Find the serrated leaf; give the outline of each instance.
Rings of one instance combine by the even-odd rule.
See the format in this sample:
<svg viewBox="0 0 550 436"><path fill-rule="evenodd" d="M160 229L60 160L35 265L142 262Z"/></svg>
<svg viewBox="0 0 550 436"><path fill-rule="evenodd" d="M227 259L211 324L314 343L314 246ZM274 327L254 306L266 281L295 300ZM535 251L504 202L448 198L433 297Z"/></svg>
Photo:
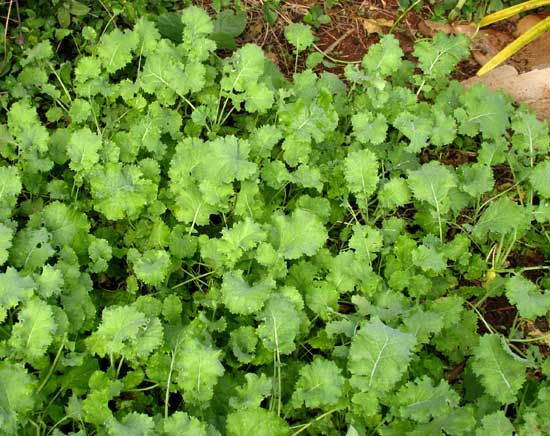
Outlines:
<svg viewBox="0 0 550 436"><path fill-rule="evenodd" d="M99 152L103 146L100 137L95 133L91 131L87 126L74 132L73 133L67 145L67 153L72 161L68 164L75 172L81 172L90 171L99 160Z"/></svg>
<svg viewBox="0 0 550 436"><path fill-rule="evenodd" d="M469 51L470 41L466 35L462 33L452 36L439 32L434 37L432 41L421 41L416 44L413 53L418 59L420 67L426 76L439 78L449 76L458 63L469 55Z"/></svg>
<svg viewBox="0 0 550 436"><path fill-rule="evenodd" d="M234 412L228 415L226 426L227 436L289 436L291 432L287 424L273 412L271 412L259 407L253 407Z"/></svg>
<svg viewBox="0 0 550 436"><path fill-rule="evenodd" d="M116 29L104 35L103 36L97 50L98 56L108 73L114 73L127 65L132 59L132 53L136 48L139 42L139 38L137 34L130 30L126 30L123 32L118 29Z"/></svg>
<svg viewBox="0 0 550 436"><path fill-rule="evenodd" d="M302 367L292 398L293 404L299 405L304 404L309 408L313 409L318 408L324 408L328 406L335 405L341 397L344 383L344 379L338 366L332 361L326 360L322 358L316 358L313 362Z"/></svg>
<svg viewBox="0 0 550 436"><path fill-rule="evenodd" d="M462 190L474 198L478 198L483 194L492 190L494 186L494 180L493 173L490 166L482 163L477 163L470 165L462 165L459 170L459 176Z"/></svg>
<svg viewBox="0 0 550 436"><path fill-rule="evenodd" d="M241 326L231 332L229 344L234 354L241 363L250 363L254 356L256 347L258 340L255 330L252 326Z"/></svg>
<svg viewBox="0 0 550 436"><path fill-rule="evenodd" d="M437 274L441 273L447 268L447 261L441 252L437 251L435 247L423 244L414 249L412 253L412 260L414 265L419 267L426 272L430 271Z"/></svg>
<svg viewBox="0 0 550 436"><path fill-rule="evenodd" d="M534 189L537 194L546 199L550 199L550 160L544 160L536 165L532 170L529 175L529 180Z"/></svg>
<svg viewBox="0 0 550 436"><path fill-rule="evenodd" d="M449 201L449 194L451 189L456 187L457 181L454 173L437 161L432 161L422 166L421 169L409 172L408 179L409 186L415 198L421 201L425 201L432 206L438 211L442 213L448 210L450 206Z"/></svg>
<svg viewBox="0 0 550 436"><path fill-rule="evenodd" d="M312 31L310 26L300 23L291 23L285 27L284 32L285 37L290 44L295 47L297 53L301 52L313 44L314 39Z"/></svg>
<svg viewBox="0 0 550 436"><path fill-rule="evenodd" d="M516 151L525 152L533 158L535 155L547 153L550 145L550 137L547 123L538 120L536 114L528 111L523 108L521 108L513 114L511 126L514 132L511 139L512 146Z"/></svg>
<svg viewBox="0 0 550 436"><path fill-rule="evenodd" d="M175 350L174 367L177 372L175 377L175 381L183 393L183 399L191 404L204 404L211 400L213 394L213 390L218 380L224 373L224 368L220 361L220 351L202 343L196 339L189 339L185 340L180 350Z"/></svg>
<svg viewBox="0 0 550 436"><path fill-rule="evenodd" d="M499 402L502 404L509 404L515 402L518 394L526 379L525 372L525 364L512 355L510 351L505 350L505 345L499 335L487 334L480 338L479 343L474 352L472 363L472 367L475 374L480 377L481 382L486 391Z"/></svg>
<svg viewBox="0 0 550 436"><path fill-rule="evenodd" d="M508 98L502 93L489 91L486 85L477 84L466 90L459 98L462 105L462 107L456 109L454 114L459 124L458 133L474 137L480 132L485 140L497 140L504 135L506 130L510 125L509 115L512 111L512 107Z"/></svg>
<svg viewBox="0 0 550 436"><path fill-rule="evenodd" d="M481 420L481 426L476 429L476 436L484 436L488 434L496 436L514 436L514 427L506 416L504 412L500 410L484 416Z"/></svg>
<svg viewBox="0 0 550 436"><path fill-rule="evenodd" d="M352 375L350 380L351 386L361 391L372 390L380 392L387 392L397 383L406 370L411 357L412 349L416 343L416 339L411 333L405 333L387 326L376 317L367 322L363 322L359 330L352 339L349 355L348 367Z"/></svg>
<svg viewBox="0 0 550 436"><path fill-rule="evenodd" d="M366 207L366 200L375 192L379 179L378 171L379 164L374 153L367 149L349 153L344 162L344 173L348 188L351 192L357 195L361 198L364 207Z"/></svg>
<svg viewBox="0 0 550 436"><path fill-rule="evenodd" d="M134 249L130 249L128 252L128 258L133 265L133 269L138 279L151 286L159 286L163 284L169 273L171 265L172 265L169 254L164 250L147 250L141 253Z"/></svg>
<svg viewBox="0 0 550 436"><path fill-rule="evenodd" d="M394 177L382 185L382 186L378 192L378 198L382 206L385 208L393 209L406 204L410 201L411 193L407 183L406 179L399 177Z"/></svg>
<svg viewBox="0 0 550 436"><path fill-rule="evenodd" d="M315 215L303 209L295 209L290 216L277 213L272 218L272 225L270 233L270 240L279 253L286 259L297 259L302 256L313 256L324 244L327 238L327 233L325 228L319 218ZM302 231L307 228L307 232Z"/></svg>
<svg viewBox="0 0 550 436"><path fill-rule="evenodd" d="M32 271L44 265L47 261L55 252L51 244L51 235L44 226L38 229L26 228L20 230L14 238L12 247L10 251L10 259L13 265L21 269Z"/></svg>
<svg viewBox="0 0 550 436"><path fill-rule="evenodd" d="M520 234L529 226L531 218L527 210L507 197L502 196L492 202L483 213L481 217L475 225L472 232L475 238L484 239L495 235L504 235L515 232Z"/></svg>
<svg viewBox="0 0 550 436"><path fill-rule="evenodd" d="M429 377L423 376L405 384L396 394L396 401L399 415L404 418L414 420L418 422L427 422L432 418L448 414L451 409L459 406L459 395L443 380L435 387Z"/></svg>
<svg viewBox="0 0 550 436"><path fill-rule="evenodd" d="M280 294L275 294L267 301L263 310L257 317L261 323L257 330L257 334L265 347L269 350L282 354L291 354L296 348L295 339L299 331L300 323L300 319L299 314L294 304L287 298Z"/></svg>
<svg viewBox="0 0 550 436"><path fill-rule="evenodd" d="M17 305L18 303L26 301L30 299L34 292L35 284L34 280L29 276L23 276L15 269L8 266L5 273L0 273L0 306L7 310Z"/></svg>
<svg viewBox="0 0 550 436"><path fill-rule="evenodd" d="M545 316L550 310L550 294L543 293L533 282L519 275L516 275L507 279L505 284L506 294L509 301L517 307L519 315L530 320L534 320L540 316Z"/></svg>
<svg viewBox="0 0 550 436"><path fill-rule="evenodd" d="M0 391L0 425L2 429L8 435L16 435L21 424L32 410L36 401L35 390L36 381L27 371L23 365L19 363L13 363L8 360L3 360L0 364Z"/></svg>
<svg viewBox="0 0 550 436"><path fill-rule="evenodd" d="M131 306L115 306L105 308L102 314L102 321L98 328L85 341L90 352L101 357L108 356L121 356L131 361L148 357L151 353L161 345L163 340L163 331L160 322L157 318L149 318L143 313Z"/></svg>
<svg viewBox="0 0 550 436"><path fill-rule="evenodd" d="M109 435L116 436L154 436L154 420L149 416L141 413L131 412L123 417L120 421L114 418L112 418L106 422L106 427Z"/></svg>
<svg viewBox="0 0 550 436"><path fill-rule="evenodd" d="M351 119L353 127L353 132L357 139L359 141L366 144L370 143L376 145L382 143L386 138L388 127L386 118L382 113L377 113L376 116L370 112L360 112L352 116Z"/></svg>
<svg viewBox="0 0 550 436"><path fill-rule="evenodd" d="M365 70L371 74L378 75L382 77L386 77L399 70L403 61L402 62L403 53L398 40L392 34L382 36L379 43L373 45L369 48L368 53L362 58L362 65Z"/></svg>
<svg viewBox="0 0 550 436"><path fill-rule="evenodd" d="M190 436L207 436L206 426L195 417L189 415L185 412L177 411L164 420L163 424L164 436L180 436L183 434Z"/></svg>
<svg viewBox="0 0 550 436"><path fill-rule="evenodd" d="M275 282L270 276L250 286L243 277L243 271L231 271L224 274L221 289L224 303L230 312L243 315L256 313L261 310L265 302L269 297L275 287Z"/></svg>
<svg viewBox="0 0 550 436"><path fill-rule="evenodd" d="M428 140L433 130L433 122L431 118L427 118L424 114L417 115L407 111L403 111L394 120L393 125L404 135L411 141L407 146L406 150L412 153L419 153L424 147L428 145Z"/></svg>
<svg viewBox="0 0 550 436"><path fill-rule="evenodd" d="M134 166L123 166L119 164L112 163L108 163L105 167L97 168L94 172L90 180L92 193L94 200L94 208L105 216L108 220L118 220L128 217L133 218L137 217L143 208L156 197L156 185L150 180L144 178L141 170Z"/></svg>
<svg viewBox="0 0 550 436"><path fill-rule="evenodd" d="M18 314L18 321L13 327L11 336L9 340L10 346L14 348L15 352L31 362L43 356L52 342L56 326L54 319L52 308L45 302L36 298L27 302Z"/></svg>

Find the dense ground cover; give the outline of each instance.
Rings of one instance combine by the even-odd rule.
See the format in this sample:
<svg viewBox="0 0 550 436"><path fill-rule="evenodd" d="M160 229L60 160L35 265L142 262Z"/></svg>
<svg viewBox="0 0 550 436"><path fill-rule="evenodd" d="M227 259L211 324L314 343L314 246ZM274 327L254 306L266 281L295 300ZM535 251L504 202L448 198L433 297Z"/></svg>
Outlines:
<svg viewBox="0 0 550 436"><path fill-rule="evenodd" d="M415 44L415 64L405 59L396 38L384 35L359 64L349 64L341 75L314 72L297 59L313 45L311 29L301 24L286 26L285 36L295 53L295 73L289 81L257 45L247 44L222 57L216 51L214 22L202 8L184 8L178 21L135 18L135 25L99 32L92 25L84 27L73 52L55 46L56 33L28 42L1 77L0 172L0 434L223 435L403 435L550 434L546 411L550 394L548 352L549 277L545 260L550 254L549 129L525 108L515 108L507 96L476 86L466 90L448 78L458 63L469 55L468 39L443 35Z"/></svg>

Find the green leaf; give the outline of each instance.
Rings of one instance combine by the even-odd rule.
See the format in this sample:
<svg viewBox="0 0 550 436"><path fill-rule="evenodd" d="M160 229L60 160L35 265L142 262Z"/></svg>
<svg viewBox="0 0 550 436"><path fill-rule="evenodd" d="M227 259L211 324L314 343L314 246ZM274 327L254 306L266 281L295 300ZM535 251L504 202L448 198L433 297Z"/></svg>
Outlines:
<svg viewBox="0 0 550 436"><path fill-rule="evenodd" d="M59 295L61 292L64 283L63 274L61 270L47 264L42 266L42 272L40 276L36 277L36 282L38 290L38 294L44 298L47 298L53 295Z"/></svg>
<svg viewBox="0 0 550 436"><path fill-rule="evenodd" d="M163 425L164 436L179 436L183 435L194 436L207 436L206 426L195 417L181 411L176 411L164 420Z"/></svg>
<svg viewBox="0 0 550 436"><path fill-rule="evenodd" d="M115 397L119 395L123 387L123 382L120 380L110 380L106 373L98 370L93 373L89 380L89 385L90 391L82 402L79 408L84 420L89 423L98 425L103 425L113 417L112 412L107 404Z"/></svg>
<svg viewBox="0 0 550 436"><path fill-rule="evenodd" d="M456 187L457 183L456 176L448 168L437 161L433 161L424 165L418 170L409 172L408 179L409 186L415 198L421 201L425 201L441 213L445 212L450 208L449 197L449 193L452 188Z"/></svg>
<svg viewBox="0 0 550 436"><path fill-rule="evenodd" d="M486 85L476 84L465 91L459 98L463 106L455 110L454 114L459 124L458 133L473 137L480 133L482 134L484 139L491 140L497 140L505 134L506 130L510 125L509 115L512 111L512 107L508 97L501 93L493 92L489 91Z"/></svg>
<svg viewBox="0 0 550 436"><path fill-rule="evenodd" d="M313 362L303 367L302 368L292 396L292 403L299 407L302 404L311 409L320 408L324 408L335 405L339 400L341 396L344 383L344 379L338 366L332 361L326 360L322 358L315 358Z"/></svg>
<svg viewBox="0 0 550 436"><path fill-rule="evenodd" d="M438 334L444 328L444 320L441 315L432 311L424 311L418 308L418 309L412 311L403 319L403 323L406 327L406 330L416 336L419 343L428 343L433 334Z"/></svg>
<svg viewBox="0 0 550 436"><path fill-rule="evenodd" d="M116 418L112 418L106 422L107 432L112 436L154 436L154 423L152 417L136 412L131 412L123 417L119 422Z"/></svg>
<svg viewBox="0 0 550 436"><path fill-rule="evenodd" d="M475 435L478 436L484 436L488 434L496 436L514 436L514 427L506 416L504 412L500 410L484 416L481 421L481 427L477 427Z"/></svg>
<svg viewBox="0 0 550 436"><path fill-rule="evenodd" d="M2 166L0 169L0 216L7 218L11 215L12 209L16 203L17 197L20 193L22 189L22 186L18 171L15 167L9 166Z"/></svg>
<svg viewBox="0 0 550 436"><path fill-rule="evenodd" d="M232 271L224 274L221 289L223 300L229 311L235 314L251 314L256 313L261 310L265 302L269 297L275 287L275 282L272 278L268 277L258 282L251 286L247 283L243 277L243 271Z"/></svg>
<svg viewBox="0 0 550 436"><path fill-rule="evenodd" d="M467 433L474 428L476 421L472 407L455 408L450 413L443 416L438 416L428 423L417 425L414 430L407 433L411 436L420 436L442 434L457 436L461 436Z"/></svg>
<svg viewBox="0 0 550 436"><path fill-rule="evenodd" d="M235 49L236 47L235 38L242 34L245 29L247 21L247 14L243 11L239 11L235 12L229 9L222 9L216 16L214 23L214 30L210 37L212 39L216 42L218 49Z"/></svg>
<svg viewBox="0 0 550 436"><path fill-rule="evenodd" d="M138 45L139 41L138 35L132 31L126 30L123 32L118 29L114 29L114 30L104 35L101 39L97 52L98 56L108 73L114 73L123 68L132 61L132 54Z"/></svg>
<svg viewBox="0 0 550 436"><path fill-rule="evenodd" d="M304 24L298 23L291 23L285 27L284 32L285 37L290 44L295 47L296 53L300 53L312 45L314 41L314 37L310 26Z"/></svg>
<svg viewBox="0 0 550 436"><path fill-rule="evenodd" d="M451 144L456 138L457 127L455 119L451 116L446 114L444 108L434 105L432 110L433 120L433 129L431 133L431 138L430 142L435 146L440 147Z"/></svg>
<svg viewBox="0 0 550 436"><path fill-rule="evenodd" d="M550 137L547 123L537 119L536 114L525 108L521 108L514 113L512 119L512 123L511 127L514 132L511 139L512 148L520 152L525 152L532 158L536 155L547 153L550 145Z"/></svg>
<svg viewBox="0 0 550 436"><path fill-rule="evenodd" d="M391 75L399 70L402 64L403 51L402 50L399 42L392 34L381 36L380 42L371 46L362 60L362 66L368 73L377 75L381 77L386 77Z"/></svg>
<svg viewBox="0 0 550 436"><path fill-rule="evenodd" d="M351 192L357 195L361 200L361 206L366 208L367 199L375 192L379 179L378 171L379 165L374 153L367 149L349 153L344 162L345 169L344 173L348 188Z"/></svg>
<svg viewBox="0 0 550 436"><path fill-rule="evenodd" d="M185 36L189 37L192 42L194 37L198 39L210 34L214 30L214 26L210 17L204 9L200 7L192 5L185 8L181 14L181 20L184 25L186 33Z"/></svg>
<svg viewBox="0 0 550 436"><path fill-rule="evenodd" d="M36 401L35 394L35 381L22 364L16 364L4 359L0 364L0 391L0 427L8 435L17 435L21 424L25 422L25 418L32 410Z"/></svg>
<svg viewBox="0 0 550 436"><path fill-rule="evenodd" d="M184 25L181 18L181 14L174 12L166 12L168 13L163 13L155 17L155 21L159 31L163 38L167 38L176 43L182 43Z"/></svg>
<svg viewBox="0 0 550 436"><path fill-rule="evenodd" d="M201 169L206 180L210 180L222 183L227 183L236 180L243 181L257 174L257 167L255 163L248 161L248 156L250 149L248 141L239 139L233 136L226 136L207 143L207 148L204 152L208 159L202 162Z"/></svg>
<svg viewBox="0 0 550 436"><path fill-rule="evenodd" d="M545 316L550 310L550 294L542 293L538 287L531 281L519 275L516 275L507 279L505 284L506 294L509 301L517 307L520 316L533 321L540 316Z"/></svg>
<svg viewBox="0 0 550 436"><path fill-rule="evenodd" d="M188 339L184 341L181 350L175 352L174 365L176 372L174 380L182 391L184 400L191 404L204 404L211 400L213 395L213 390L218 380L224 373L224 368L220 361L220 356L221 352L201 343L196 339Z"/></svg>
<svg viewBox="0 0 550 436"><path fill-rule="evenodd" d="M141 253L134 249L130 249L128 252L128 259L133 265L133 269L138 279L150 286L160 286L164 283L172 265L169 254L164 250L147 250Z"/></svg>
<svg viewBox="0 0 550 436"><path fill-rule="evenodd" d="M112 257L112 249L107 240L100 238L94 238L90 243L88 249L88 254L90 258L90 262L89 267L90 271L96 273L102 272L107 270L110 261Z"/></svg>
<svg viewBox="0 0 550 436"><path fill-rule="evenodd" d="M520 234L529 226L531 218L527 210L507 197L502 196L491 202L474 227L472 233L475 238L482 240L499 235L504 235L516 232Z"/></svg>
<svg viewBox="0 0 550 436"><path fill-rule="evenodd" d="M42 300L35 298L26 303L18 315L18 321L13 327L12 334L9 341L10 346L13 347L17 354L32 362L45 355L49 346L53 340L53 335L56 329L56 324L54 320L52 308Z"/></svg>
<svg viewBox="0 0 550 436"><path fill-rule="evenodd" d="M382 113L377 113L376 116L370 112L359 112L351 117L353 128L353 132L359 142L366 144L372 144L377 145L382 143L386 139L388 127L386 118Z"/></svg>
<svg viewBox="0 0 550 436"><path fill-rule="evenodd" d="M420 67L426 76L436 78L445 78L449 76L460 61L469 55L470 40L466 35L462 33L452 36L439 32L434 37L432 41L421 41L416 44L413 53L418 59Z"/></svg>
<svg viewBox="0 0 550 436"><path fill-rule="evenodd" d="M412 258L413 264L419 267L426 272L430 271L437 274L443 273L447 267L447 261L441 252L438 252L436 248L430 245L423 244L414 249L412 253Z"/></svg>
<svg viewBox="0 0 550 436"><path fill-rule="evenodd" d="M483 194L491 191L494 186L494 180L493 173L490 166L482 163L476 163L469 165L461 165L459 171L459 175L461 190L467 193L474 198L479 198Z"/></svg>
<svg viewBox="0 0 550 436"><path fill-rule="evenodd" d="M41 123L37 113L36 108L32 106L29 100L22 100L13 103L8 112L8 127L11 133L15 138L17 144L24 153L29 157L28 153L35 151L42 153L48 152L48 143L49 135L47 130Z"/></svg>
<svg viewBox="0 0 550 436"><path fill-rule="evenodd" d="M157 318L149 318L132 306L114 306L103 309L101 325L85 341L88 348L92 354L96 354L101 357L108 356L120 356L132 361L145 359L163 343L163 331L160 322Z"/></svg>
<svg viewBox="0 0 550 436"><path fill-rule="evenodd" d="M126 218L136 218L145 206L151 202L156 196L156 187L152 181L143 178L143 174L141 170L134 166L123 166L119 164L109 163L104 166L106 167L97 168L94 172L90 180L92 195L94 199L94 209L101 213L109 220L120 220Z"/></svg>
<svg viewBox="0 0 550 436"><path fill-rule="evenodd" d="M263 400L269 396L272 392L273 386L273 381L263 373L259 376L253 373L245 373L246 384L238 387L236 389L238 396L230 398L230 404L233 409L238 410L249 408L259 407Z"/></svg>
<svg viewBox="0 0 550 436"><path fill-rule="evenodd" d="M399 177L394 177L383 184L379 190L377 196L381 204L384 208L393 209L405 205L410 201L411 193L408 185L406 179Z"/></svg>
<svg viewBox="0 0 550 436"><path fill-rule="evenodd" d="M550 199L550 183L548 182L550 179L550 160L544 160L536 165L532 170L529 175L529 180L535 191L538 195L546 199Z"/></svg>
<svg viewBox="0 0 550 436"><path fill-rule="evenodd" d="M327 232L319 218L315 215L303 209L295 209L290 216L279 213L275 213L272 218L272 224L269 237L272 244L285 259L297 259L304 255L309 256L313 256L324 244L327 238ZM307 228L307 232L302 231Z"/></svg>
<svg viewBox="0 0 550 436"><path fill-rule="evenodd" d="M32 271L43 266L50 257L54 255L55 251L50 243L51 241L51 235L44 227L37 230L26 228L19 231L14 238L13 245L10 251L10 259L13 265L21 269Z"/></svg>
<svg viewBox="0 0 550 436"><path fill-rule="evenodd" d="M8 266L5 273L0 273L0 305L6 310L10 309L16 306L18 303L28 301L32 296L35 289L35 283L30 276L23 276L15 269Z"/></svg>
<svg viewBox="0 0 550 436"><path fill-rule="evenodd" d="M232 55L231 61L233 66L231 73L228 76L223 78L221 82L222 89L229 91L233 90L240 91L246 91L250 85L257 83L260 77L264 73L265 55L261 48L254 44L246 44Z"/></svg>
<svg viewBox="0 0 550 436"><path fill-rule="evenodd" d="M252 407L254 408L243 409L232 413L228 415L226 426L227 436L289 436L291 433L286 423L274 413L259 407Z"/></svg>
<svg viewBox="0 0 550 436"><path fill-rule="evenodd" d="M154 52L158 45L161 35L159 31L153 22L146 19L142 17L137 22L134 28L134 32L139 38L138 48L136 48L136 52L143 56L148 56ZM181 30L180 33L181 36Z"/></svg>
<svg viewBox="0 0 550 436"><path fill-rule="evenodd" d="M489 394L502 404L509 404L515 402L518 394L524 383L526 378L525 373L525 363L513 354L498 335L486 334L480 338L479 343L474 352L472 363L472 367L475 374L480 377L482 385Z"/></svg>
<svg viewBox="0 0 550 436"><path fill-rule="evenodd" d="M443 416L459 405L459 395L443 380L435 387L429 377L424 376L407 383L396 392L396 401L399 416L419 422L427 422L432 418Z"/></svg>
<svg viewBox="0 0 550 436"><path fill-rule="evenodd" d="M291 354L296 348L295 339L299 331L300 325L300 319L299 314L294 304L287 298L280 294L275 294L267 301L263 310L257 318L261 323L257 330L258 337L262 340L263 345L269 350L282 354Z"/></svg>
<svg viewBox="0 0 550 436"><path fill-rule="evenodd" d="M252 326L241 326L230 333L230 340L229 344L233 353L241 363L250 363L254 357L256 347L258 340L255 330Z"/></svg>
<svg viewBox="0 0 550 436"><path fill-rule="evenodd" d="M419 153L422 149L428 145L428 140L433 130L433 123L430 118L426 118L423 114L419 115L416 115L407 111L404 111L399 114L394 121L393 124L398 130L410 140L410 143L407 145L406 150L413 153Z"/></svg>
<svg viewBox="0 0 550 436"><path fill-rule="evenodd" d="M382 249L383 241L382 233L377 228L369 226L362 226L357 224L353 226L353 234L349 241L349 247L355 250L355 251L359 256L368 260L370 265L375 258L377 253Z"/></svg>
<svg viewBox="0 0 550 436"><path fill-rule="evenodd" d="M411 358L412 349L416 343L415 337L411 334L402 332L387 326L376 317L367 322L363 322L359 330L352 339L349 355L348 368L352 375L350 381L352 387L361 391L374 390L381 393L389 391L398 382L405 371Z"/></svg>
<svg viewBox="0 0 550 436"><path fill-rule="evenodd" d="M99 156L98 152L102 149L102 140L97 134L92 132L89 128L85 127L76 131L72 134L68 144L67 152L71 161L69 165L71 169L77 172L85 172L90 171L99 160Z"/></svg>
<svg viewBox="0 0 550 436"><path fill-rule="evenodd" d="M69 111L69 115L73 123L82 123L86 121L90 117L91 113L91 106L89 102L83 99L77 98L72 101L71 106Z"/></svg>
<svg viewBox="0 0 550 436"><path fill-rule="evenodd" d="M63 203L55 201L49 204L42 210L41 217L41 222L51 235L51 241L54 246L61 248L68 246L74 249L77 254L84 254L87 250L90 225L85 214Z"/></svg>

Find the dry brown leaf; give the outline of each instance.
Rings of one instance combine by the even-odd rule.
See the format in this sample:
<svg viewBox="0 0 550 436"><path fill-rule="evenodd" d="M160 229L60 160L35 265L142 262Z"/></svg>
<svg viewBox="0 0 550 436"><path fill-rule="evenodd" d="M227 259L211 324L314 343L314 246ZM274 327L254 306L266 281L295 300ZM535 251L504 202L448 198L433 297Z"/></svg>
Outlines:
<svg viewBox="0 0 550 436"><path fill-rule="evenodd" d="M533 322L529 321L525 324L525 327L527 331L527 335L532 338L537 338L547 336L547 333L542 332L541 330L537 328ZM546 346L550 346L550 338L546 337L541 340L541 343L545 344Z"/></svg>
<svg viewBox="0 0 550 436"><path fill-rule="evenodd" d="M375 19L363 18L362 20L362 24L366 32L370 34L373 33L384 33L386 28L391 28L394 22L394 21L389 19L379 18Z"/></svg>
<svg viewBox="0 0 550 436"><path fill-rule="evenodd" d="M453 33L453 27L449 24L443 23L427 20L422 20L418 25L418 31L424 36L433 36L437 33L440 32L448 34Z"/></svg>
<svg viewBox="0 0 550 436"><path fill-rule="evenodd" d="M522 18L517 22L516 27L515 36L519 36L523 34L533 26L544 19L540 16L535 14L531 14L526 16Z"/></svg>

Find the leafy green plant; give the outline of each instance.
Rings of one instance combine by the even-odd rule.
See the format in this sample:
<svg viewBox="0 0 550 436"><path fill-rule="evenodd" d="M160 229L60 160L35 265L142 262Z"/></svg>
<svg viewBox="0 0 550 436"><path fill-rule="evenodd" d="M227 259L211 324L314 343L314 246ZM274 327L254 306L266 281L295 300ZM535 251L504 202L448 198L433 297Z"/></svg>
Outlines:
<svg viewBox="0 0 550 436"><path fill-rule="evenodd" d="M547 265L508 264L526 249L549 252L548 128L524 107L514 108L508 97L479 86L465 90L447 76L468 52L468 39L442 35L416 45L417 67L405 59L396 38L384 36L358 64L348 64L343 77L297 69L291 81L281 75L260 47L247 43L225 58L217 56L213 20L197 6L181 11L181 42L164 37L153 22L141 17L133 27L88 35L88 49L71 60L56 52L48 38L28 48L1 83L6 111L1 115L0 146L0 427L5 434L219 435L379 434L547 434L548 364L537 344L544 336L531 337L521 326L549 313ZM518 314L507 330L496 329L485 312L485 302L506 299ZM300 27L291 26L286 34L298 53L312 44ZM461 159L445 162L454 153Z"/></svg>

